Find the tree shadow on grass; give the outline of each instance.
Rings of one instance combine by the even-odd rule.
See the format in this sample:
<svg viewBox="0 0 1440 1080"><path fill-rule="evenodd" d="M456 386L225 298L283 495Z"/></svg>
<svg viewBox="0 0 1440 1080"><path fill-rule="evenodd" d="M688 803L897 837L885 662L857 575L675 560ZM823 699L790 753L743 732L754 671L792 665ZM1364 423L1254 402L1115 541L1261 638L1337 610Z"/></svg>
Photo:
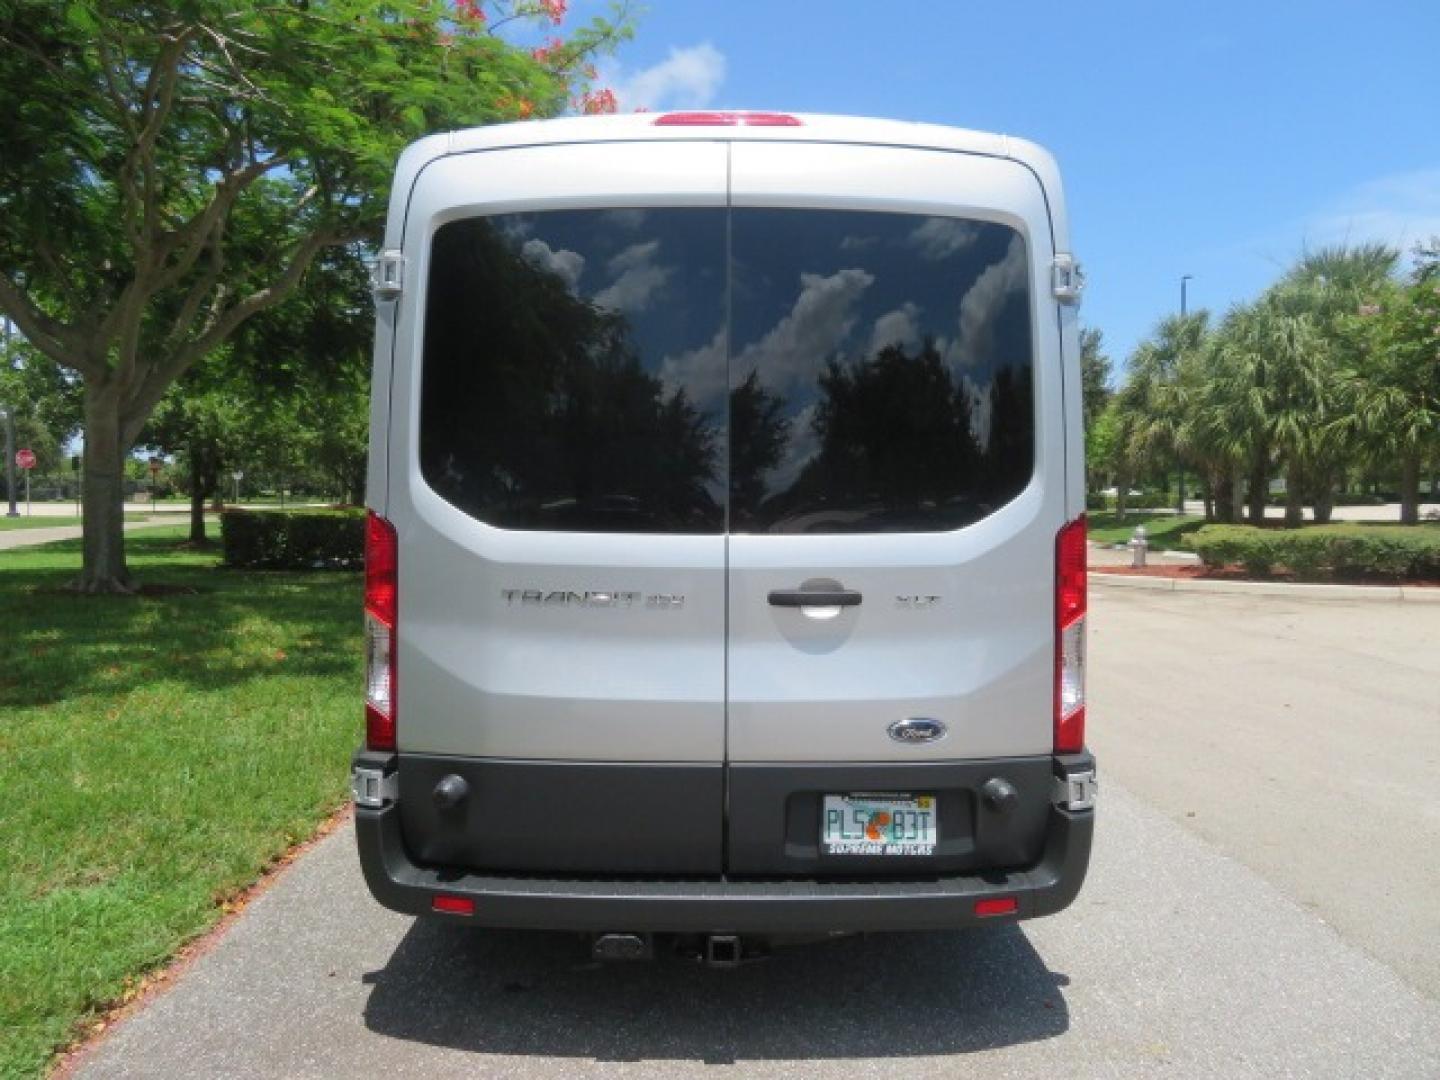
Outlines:
<svg viewBox="0 0 1440 1080"><path fill-rule="evenodd" d="M137 578L152 590L135 596L81 596L65 590L76 569L54 565L73 552L78 566L78 544L48 545L44 560L9 557L0 566L0 708L43 705L90 693L117 695L165 681L178 681L193 689L212 690L281 671L292 676L336 676L354 672L359 646L361 579L357 573L331 572L302 573L234 571L218 567L203 556L177 562L175 540L127 538Z"/></svg>
<svg viewBox="0 0 1440 1080"><path fill-rule="evenodd" d="M387 1036L476 1053L577 1058L605 1061L694 1060L717 1064L747 1061L903 1057L968 1053L1056 1037L1069 1028L1063 976L1050 971L1017 925L954 932L891 934L846 939L780 950L771 959L732 970L714 970L674 958L632 965L590 964L583 942L572 935L479 931L418 919L382 969L365 977L374 986L364 1014L367 1028Z"/></svg>

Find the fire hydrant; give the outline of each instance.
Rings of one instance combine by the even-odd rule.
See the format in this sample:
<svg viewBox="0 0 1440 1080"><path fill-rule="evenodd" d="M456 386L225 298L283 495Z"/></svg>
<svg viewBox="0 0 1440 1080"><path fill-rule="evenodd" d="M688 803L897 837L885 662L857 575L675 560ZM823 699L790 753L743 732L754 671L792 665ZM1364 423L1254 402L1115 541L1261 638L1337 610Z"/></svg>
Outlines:
<svg viewBox="0 0 1440 1080"><path fill-rule="evenodd" d="M1146 560L1148 549L1148 536L1146 528L1142 525L1137 525L1127 545L1132 550L1132 568L1145 568Z"/></svg>

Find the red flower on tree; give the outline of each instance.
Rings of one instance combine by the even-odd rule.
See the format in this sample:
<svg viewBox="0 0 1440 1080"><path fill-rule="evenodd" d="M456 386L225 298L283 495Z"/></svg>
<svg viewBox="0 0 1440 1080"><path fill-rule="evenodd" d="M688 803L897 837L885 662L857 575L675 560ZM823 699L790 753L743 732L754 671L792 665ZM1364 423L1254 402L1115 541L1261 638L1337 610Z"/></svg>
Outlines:
<svg viewBox="0 0 1440 1080"><path fill-rule="evenodd" d="M544 15L548 17L554 25L560 25L568 10L568 0L539 0L539 6Z"/></svg>
<svg viewBox="0 0 1440 1080"><path fill-rule="evenodd" d="M552 37L543 45L532 50L531 55L534 60L543 64L551 63L561 54L564 48L564 43L561 39Z"/></svg>
<svg viewBox="0 0 1440 1080"><path fill-rule="evenodd" d="M609 88L603 88L597 91L588 91L583 94L580 101L580 111L586 115L612 114L618 112L618 100L613 90Z"/></svg>
<svg viewBox="0 0 1440 1080"><path fill-rule="evenodd" d="M483 23L487 20L482 7L483 0L455 0L455 8L457 15L463 19Z"/></svg>

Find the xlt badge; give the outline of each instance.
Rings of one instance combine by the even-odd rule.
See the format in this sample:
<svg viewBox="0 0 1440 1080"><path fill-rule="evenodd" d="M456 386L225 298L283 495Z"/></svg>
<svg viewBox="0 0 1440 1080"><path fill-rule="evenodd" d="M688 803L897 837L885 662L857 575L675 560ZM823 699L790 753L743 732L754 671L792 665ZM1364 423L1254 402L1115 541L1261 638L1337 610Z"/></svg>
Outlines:
<svg viewBox="0 0 1440 1080"><path fill-rule="evenodd" d="M926 608L931 607L939 603L941 599L940 595L908 594L904 595L897 595L895 599L898 606L906 608Z"/></svg>

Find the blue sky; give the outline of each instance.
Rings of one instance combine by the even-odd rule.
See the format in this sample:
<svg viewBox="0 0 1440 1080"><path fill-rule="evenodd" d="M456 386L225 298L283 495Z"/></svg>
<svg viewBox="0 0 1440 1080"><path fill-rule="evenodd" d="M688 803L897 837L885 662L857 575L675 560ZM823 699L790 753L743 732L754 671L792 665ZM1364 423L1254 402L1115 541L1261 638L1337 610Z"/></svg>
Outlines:
<svg viewBox="0 0 1440 1080"><path fill-rule="evenodd" d="M1103 330L1112 356L1119 362L1161 316L1179 309L1179 276L1191 273L1190 305L1218 312L1259 292L1307 246L1373 238L1406 247L1440 228L1440 0L1355 3L1278 0L1176 4L1153 2L903 3L652 0L636 35L603 70L627 108L734 107L876 115L1006 132L1038 140L1058 156L1068 188L1074 245L1090 277L1082 318ZM603 7L593 0L575 0L571 20Z"/></svg>

